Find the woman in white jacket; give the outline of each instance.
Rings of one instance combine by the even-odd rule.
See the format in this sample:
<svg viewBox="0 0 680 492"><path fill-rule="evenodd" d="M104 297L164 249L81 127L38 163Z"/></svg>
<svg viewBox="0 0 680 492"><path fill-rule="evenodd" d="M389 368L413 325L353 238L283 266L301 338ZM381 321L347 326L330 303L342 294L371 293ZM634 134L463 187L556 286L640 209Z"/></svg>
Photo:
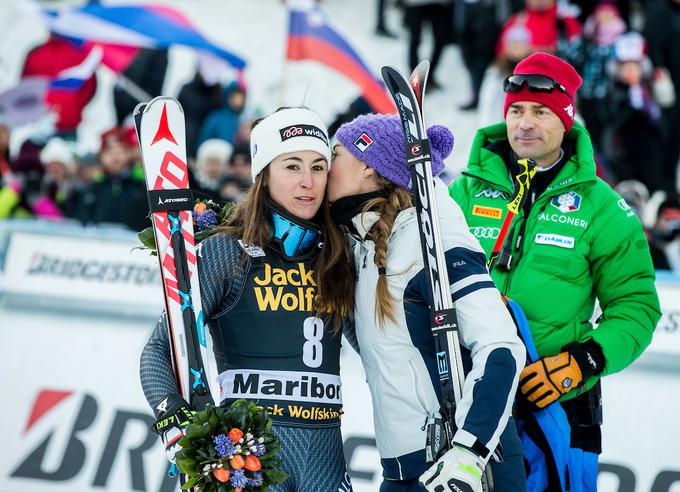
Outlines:
<svg viewBox="0 0 680 492"><path fill-rule="evenodd" d="M452 448L430 469L425 457L426 426L439 416L439 386L433 337L430 330L429 307L431 296L421 253L416 213L412 202L410 174L405 156L403 131L397 116L364 115L340 127L336 135L335 153L327 191L335 220L347 228L353 243L357 276L355 298L356 339L372 396L376 439L384 476L380 492L427 490L433 492L456 491L479 492L482 472L501 439L505 452L505 462L492 464L497 491L523 491L525 483L521 447L514 424L508 425L519 373L524 365L525 351L511 318L486 269L484 252L468 229L460 209L449 197L444 184L435 177L435 190L451 293L458 316L460 341L467 367L462 399L455 412L456 428ZM428 129L432 150L433 174L441 171L453 145L453 137L446 127L436 126Z"/></svg>

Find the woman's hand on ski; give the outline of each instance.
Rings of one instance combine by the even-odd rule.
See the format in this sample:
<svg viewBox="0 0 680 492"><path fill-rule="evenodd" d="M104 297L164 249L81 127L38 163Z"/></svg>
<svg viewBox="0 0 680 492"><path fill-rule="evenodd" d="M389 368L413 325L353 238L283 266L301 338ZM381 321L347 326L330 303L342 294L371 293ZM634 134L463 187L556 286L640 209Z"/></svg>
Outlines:
<svg viewBox="0 0 680 492"><path fill-rule="evenodd" d="M175 456L182 448L179 442L185 434L184 430L190 423L195 412L190 408L188 403L178 396L165 397L156 408L160 409L159 405L165 408L153 426L154 431L160 436L165 447L167 459L173 464L175 464Z"/></svg>

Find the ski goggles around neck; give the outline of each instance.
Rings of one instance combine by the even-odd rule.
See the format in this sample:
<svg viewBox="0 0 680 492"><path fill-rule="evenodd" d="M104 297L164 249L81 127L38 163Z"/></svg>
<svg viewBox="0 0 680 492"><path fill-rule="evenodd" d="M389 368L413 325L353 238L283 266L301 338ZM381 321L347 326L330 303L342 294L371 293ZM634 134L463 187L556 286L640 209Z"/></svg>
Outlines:
<svg viewBox="0 0 680 492"><path fill-rule="evenodd" d="M556 89L566 94L572 100L571 96L563 85L548 76L537 74L514 74L507 77L503 83L503 90L507 93L516 93L521 91L525 86L531 92L540 92L551 93Z"/></svg>
<svg viewBox="0 0 680 492"><path fill-rule="evenodd" d="M285 256L292 258L303 256L310 252L319 243L321 236L321 230L313 224L299 219L295 220L286 216L285 212L276 209L272 206L271 215L274 228L273 233L273 237L278 240Z"/></svg>

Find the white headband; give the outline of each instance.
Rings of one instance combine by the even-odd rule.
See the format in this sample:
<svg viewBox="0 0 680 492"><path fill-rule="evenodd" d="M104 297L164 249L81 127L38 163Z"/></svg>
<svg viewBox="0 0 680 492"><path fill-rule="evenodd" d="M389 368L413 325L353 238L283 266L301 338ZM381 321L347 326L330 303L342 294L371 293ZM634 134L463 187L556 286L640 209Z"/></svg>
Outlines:
<svg viewBox="0 0 680 492"><path fill-rule="evenodd" d="M251 170L253 182L256 177L272 160L283 154L300 151L316 151L325 158L330 170L331 154L327 128L317 113L305 108L288 108L273 113L258 123L252 131L250 139L252 165Z"/></svg>

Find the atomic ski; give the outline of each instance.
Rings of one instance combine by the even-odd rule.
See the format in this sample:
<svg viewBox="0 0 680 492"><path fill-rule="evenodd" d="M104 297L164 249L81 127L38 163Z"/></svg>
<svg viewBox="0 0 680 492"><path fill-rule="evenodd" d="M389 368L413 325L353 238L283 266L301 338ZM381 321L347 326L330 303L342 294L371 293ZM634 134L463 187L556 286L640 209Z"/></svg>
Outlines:
<svg viewBox="0 0 680 492"><path fill-rule="evenodd" d="M148 197L164 291L167 323L175 376L182 396L195 409L200 410L208 403L212 403L207 382L206 368L203 362L207 360L206 328L204 322L198 278L196 251L194 240L192 210L194 201L190 190L185 141L185 127L183 111L180 105L175 99L167 97L157 97L147 104L139 104L135 110L135 122L138 133L148 193Z"/></svg>
<svg viewBox="0 0 680 492"><path fill-rule="evenodd" d="M183 398L196 410L201 410L209 403L213 403L208 385L209 378L204 361L208 360L207 355L206 328L203 315L198 276L192 213L194 200L189 187L189 178L186 154L184 114L181 106L175 99L167 97L157 97L147 104L139 104L135 109L134 116L143 162L148 198L163 286L167 327L173 368L179 390ZM174 464L169 471L172 477L178 472ZM180 485L186 482L185 476L180 476Z"/></svg>
<svg viewBox="0 0 680 492"><path fill-rule="evenodd" d="M464 375L458 332L457 316L449 291L449 281L441 237L432 172L430 144L422 115L423 100L430 64L426 59L416 67L408 81L393 67L387 66L382 67L382 76L395 102L404 132L406 156L411 172L412 188L417 215L423 258L433 302L430 307L431 329L434 337L439 378L442 394L440 409L441 421L428 425L426 453L428 462L435 461L451 448L455 425L454 416L456 405L461 401ZM488 465L482 482L485 491L494 489Z"/></svg>

